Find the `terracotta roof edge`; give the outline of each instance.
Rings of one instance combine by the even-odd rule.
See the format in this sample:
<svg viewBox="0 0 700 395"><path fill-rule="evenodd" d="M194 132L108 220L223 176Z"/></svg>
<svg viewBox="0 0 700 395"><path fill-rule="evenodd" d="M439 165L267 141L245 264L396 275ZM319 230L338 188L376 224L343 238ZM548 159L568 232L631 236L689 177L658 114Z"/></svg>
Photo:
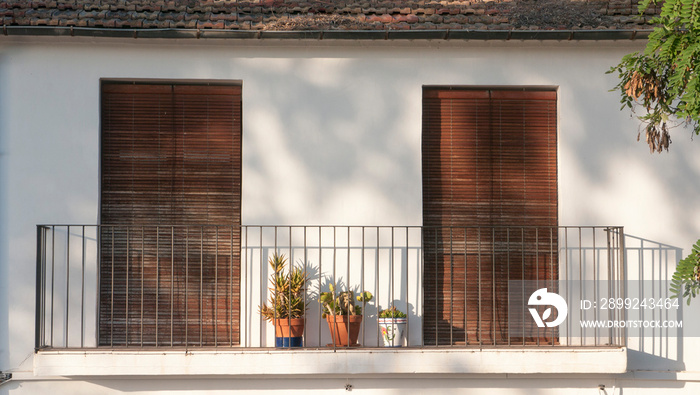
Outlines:
<svg viewBox="0 0 700 395"><path fill-rule="evenodd" d="M188 29L176 28L154 29L122 28L124 29L86 27L42 26L11 26L3 25L0 35L9 36L58 36L132 38L153 38L182 39L188 38L201 39L255 39L342 40L538 40L633 40L648 38L651 29L615 29L581 30L474 30L459 29L437 30L296 30L290 31L256 30L204 29Z"/></svg>

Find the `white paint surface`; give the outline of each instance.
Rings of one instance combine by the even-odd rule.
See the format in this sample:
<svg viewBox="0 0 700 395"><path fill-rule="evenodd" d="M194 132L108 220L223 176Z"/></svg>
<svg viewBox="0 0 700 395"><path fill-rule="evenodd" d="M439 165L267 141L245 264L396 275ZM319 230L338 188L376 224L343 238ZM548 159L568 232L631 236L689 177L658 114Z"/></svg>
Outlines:
<svg viewBox="0 0 700 395"><path fill-rule="evenodd" d="M681 254L700 236L700 182L697 141L690 141L690 132L674 131L671 154L650 155L644 144L635 142L638 122L619 110L618 96L607 91L615 85L615 77L603 73L624 54L643 47L643 42L396 42L203 41L63 39L45 39L2 37L0 41L0 369L34 381L13 381L0 387L0 393L91 393L142 392L159 389L167 392L212 390L222 393L239 383L243 392L271 392L285 388L298 392L345 393L344 384L336 375L350 372L323 365L324 372L311 380L279 379L262 383L256 381L180 380L112 381L106 379L55 381L33 376L33 344L36 223L97 223L99 190L99 82L101 78L221 79L243 81L243 188L242 215L244 224L302 224L421 225L421 90L423 85L557 86L559 94L559 204L561 225L622 225L637 244L669 246ZM627 375L601 374L599 367L590 367L593 374L564 378L555 374L534 380L527 378L539 361L517 359L510 373L524 374L515 378L468 376L458 379L405 380L388 369L383 378L357 380L355 392L433 393L432 387L447 395L468 389L473 393L537 393L598 394L598 381L628 394L665 393L697 393L700 367L697 338L638 340L628 354ZM661 265L652 274L665 279L677 260L642 248L627 253L628 265ZM697 324L698 302L683 311L690 324ZM472 360L466 370L483 373ZM94 356L97 366L111 360Z"/></svg>

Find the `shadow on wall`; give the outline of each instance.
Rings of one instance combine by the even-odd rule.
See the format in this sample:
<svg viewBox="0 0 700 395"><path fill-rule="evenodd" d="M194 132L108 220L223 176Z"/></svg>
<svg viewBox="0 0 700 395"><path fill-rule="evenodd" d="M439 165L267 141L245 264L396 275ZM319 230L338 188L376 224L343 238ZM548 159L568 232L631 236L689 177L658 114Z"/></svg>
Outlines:
<svg viewBox="0 0 700 395"><path fill-rule="evenodd" d="M682 257L683 252L681 248L630 235L625 235L625 273L627 289L626 299L631 301L625 308L627 314L626 319L634 326L627 328L628 346L629 350L628 361L630 370L680 371L685 370L684 355L684 336L698 336L700 331L700 320L690 314L684 314L685 301L671 298L669 288L671 278L677 263ZM671 327L673 322L682 322L682 327ZM656 327L658 323L667 327Z"/></svg>
<svg viewBox="0 0 700 395"><path fill-rule="evenodd" d="M613 75L604 76L605 67L610 67L602 62L594 66L600 69L601 78L593 80L579 79L560 91L560 105L563 110L560 119L561 136L560 145L560 169L567 169L566 177L560 177L562 211L573 217L566 219L575 223L612 223L624 225L627 230L645 235L655 240L671 241L683 245L694 242L700 234L697 206L691 204L697 200L699 184L688 181L700 178L700 166L695 152L697 147L690 129L675 128L672 137L674 142L669 151L661 154L650 154L643 135L643 125L628 108L620 110L619 93L609 91L618 82ZM608 108L596 116L592 116L590 103L597 103L597 108ZM586 196L586 200L576 199L576 196ZM636 134L641 131L640 142Z"/></svg>
<svg viewBox="0 0 700 395"><path fill-rule="evenodd" d="M244 112L249 115L244 121L244 183L244 222L260 223L365 224L395 223L407 211L420 213L420 145L419 140L420 118L409 106L410 98L419 97L421 87L409 84L399 76L407 74L399 71L389 79L393 89L379 89L373 68L348 59L300 60L288 61L286 73L271 69L263 79L244 79ZM314 75L307 70L318 68L320 63L328 66ZM419 220L417 213L413 222Z"/></svg>

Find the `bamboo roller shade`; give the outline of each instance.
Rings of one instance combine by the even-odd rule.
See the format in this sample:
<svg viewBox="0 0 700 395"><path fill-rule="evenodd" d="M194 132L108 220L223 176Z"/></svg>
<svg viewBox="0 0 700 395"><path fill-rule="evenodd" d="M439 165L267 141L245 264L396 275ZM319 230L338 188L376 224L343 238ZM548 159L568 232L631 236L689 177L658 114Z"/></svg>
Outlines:
<svg viewBox="0 0 700 395"><path fill-rule="evenodd" d="M204 346L233 345L238 343L240 215L241 178L241 87L237 85L212 85L103 82L101 113L101 239L99 345L106 346L151 345L156 346ZM228 225L220 228L205 225Z"/></svg>
<svg viewBox="0 0 700 395"><path fill-rule="evenodd" d="M508 339L508 279L540 280L557 279L557 129L556 92L545 90L510 90L425 88L423 94L422 156L423 164L423 219L425 227L424 340L426 345L457 344L505 344L523 341L549 341L550 334L539 339ZM506 230L504 227L529 226Z"/></svg>

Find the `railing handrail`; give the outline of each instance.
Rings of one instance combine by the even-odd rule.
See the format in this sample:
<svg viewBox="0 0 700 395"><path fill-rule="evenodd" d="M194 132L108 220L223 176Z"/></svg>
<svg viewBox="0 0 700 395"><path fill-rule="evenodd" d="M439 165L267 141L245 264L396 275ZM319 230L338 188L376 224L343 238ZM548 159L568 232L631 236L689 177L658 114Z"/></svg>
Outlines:
<svg viewBox="0 0 700 395"><path fill-rule="evenodd" d="M511 229L515 228L532 229L538 228L557 229L624 229L624 226L618 225L553 225L549 226L529 225L367 225L347 224L343 225L335 224L321 224L311 225L289 224L210 224L99 224L77 223L58 223L52 224L42 223L35 226L39 228L64 227L141 227L149 228L162 227L234 227L277 228L379 228L383 229L394 228L408 228L412 229L425 228L431 229L435 228L448 229L474 229L478 228L493 229Z"/></svg>

